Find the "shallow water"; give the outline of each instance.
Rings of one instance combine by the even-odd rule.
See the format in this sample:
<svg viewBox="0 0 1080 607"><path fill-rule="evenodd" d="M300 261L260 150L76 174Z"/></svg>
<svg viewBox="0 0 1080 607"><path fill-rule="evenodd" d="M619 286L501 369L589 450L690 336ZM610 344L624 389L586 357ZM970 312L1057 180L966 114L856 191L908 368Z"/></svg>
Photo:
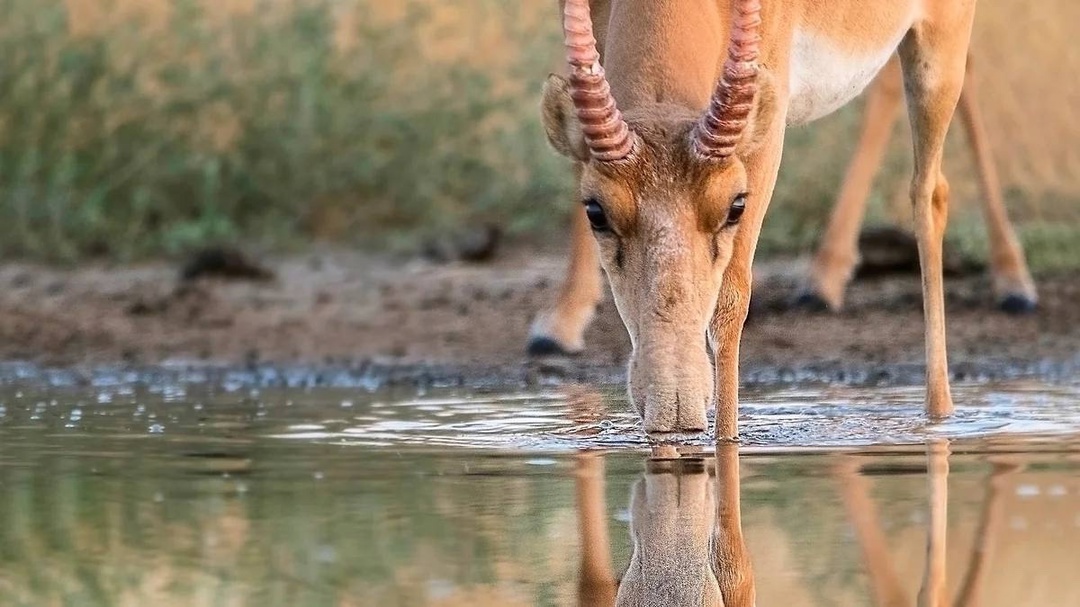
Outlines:
<svg viewBox="0 0 1080 607"><path fill-rule="evenodd" d="M637 598L640 604L678 604L678 592L713 593L756 592L757 605L914 605L921 587L937 587L956 605L1080 605L1076 550L1080 539L1080 385L1026 382L957 387L958 415L942 425L924 422L919 388L789 388L747 392L742 411L743 445L714 452L709 436L684 437L677 448L649 443L619 392L567 386L532 393L368 392L353 388L253 388L243 383L97 381L84 385L9 385L0 392L0 605L442 605L608 605Z"/></svg>

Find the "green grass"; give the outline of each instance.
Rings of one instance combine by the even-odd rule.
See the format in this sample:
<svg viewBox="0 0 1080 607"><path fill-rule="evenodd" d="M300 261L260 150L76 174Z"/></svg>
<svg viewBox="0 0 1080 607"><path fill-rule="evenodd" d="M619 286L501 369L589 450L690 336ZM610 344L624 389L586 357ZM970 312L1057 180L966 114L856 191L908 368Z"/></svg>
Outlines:
<svg viewBox="0 0 1080 607"><path fill-rule="evenodd" d="M372 17L379 5L372 0L358 0L348 48L340 47L340 1L298 0L288 10L273 2L225 19L206 15L197 0L177 0L161 29L123 18L91 34L76 36L64 3L33 0L0 0L5 20L0 26L0 256L75 262L95 255L120 260L175 254L203 244L235 241L275 250L300 248L315 240L376 249L415 249L430 235L484 221L501 225L513 236L558 240L571 207L569 164L547 148L539 123L539 91L545 74L559 64L560 40L556 10L493 0L458 0L459 8L479 25L465 33L439 19L448 7L426 0L405 0L404 14L390 25ZM854 145L859 111L851 107L820 125L791 131L777 194L761 240L762 254L805 251L816 241ZM1080 221L1023 229L1037 267L1080 266ZM479 45L466 60L433 61L431 48L490 31L513 45ZM899 139L881 177L883 193L907 176L905 143ZM966 215L957 220L967 242L977 249L979 230ZM875 192L870 217L880 217L882 193Z"/></svg>
<svg viewBox="0 0 1080 607"><path fill-rule="evenodd" d="M178 251L207 242L240 239L278 247L301 243L325 231L359 244L394 245L483 216L522 231L542 221L568 189L564 162L547 153L533 103L495 91L497 83L480 67L448 65L411 80L398 77L419 65L417 30L427 17L423 3L413 2L402 26L379 30L360 17L354 53L334 49L332 1L310 2L279 19L249 15L213 25L193 2L179 2L167 32L149 36L135 24L99 36L71 38L62 4L43 6L34 0L0 1L5 17L0 51L0 254L71 260L98 253L122 259ZM521 73L498 75L525 80L524 65Z"/></svg>

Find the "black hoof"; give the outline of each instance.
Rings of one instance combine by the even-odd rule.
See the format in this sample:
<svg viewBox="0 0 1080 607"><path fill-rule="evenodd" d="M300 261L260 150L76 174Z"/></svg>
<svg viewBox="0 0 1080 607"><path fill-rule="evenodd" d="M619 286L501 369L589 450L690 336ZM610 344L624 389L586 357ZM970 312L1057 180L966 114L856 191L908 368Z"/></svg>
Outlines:
<svg viewBox="0 0 1080 607"><path fill-rule="evenodd" d="M1010 294L999 301L999 309L1008 314L1015 315L1027 315L1035 312L1037 308L1037 303L1026 296L1018 294Z"/></svg>
<svg viewBox="0 0 1080 607"><path fill-rule="evenodd" d="M793 308L817 312L824 312L829 310L828 303L816 293L812 291L803 291L794 298L791 304Z"/></svg>
<svg viewBox="0 0 1080 607"><path fill-rule="evenodd" d="M531 337L527 345L527 353L531 356L565 356L573 354L556 341L550 338L541 336Z"/></svg>

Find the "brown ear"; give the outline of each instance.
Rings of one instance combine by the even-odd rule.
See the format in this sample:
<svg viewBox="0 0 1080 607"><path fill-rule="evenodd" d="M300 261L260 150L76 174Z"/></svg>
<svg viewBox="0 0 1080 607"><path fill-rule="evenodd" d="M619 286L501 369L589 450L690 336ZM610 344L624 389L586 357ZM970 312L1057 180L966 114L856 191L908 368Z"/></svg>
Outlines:
<svg viewBox="0 0 1080 607"><path fill-rule="evenodd" d="M568 81L560 76L551 73L544 85L542 101L542 121L549 142L561 154L575 160L583 162L588 160L589 154L581 128L575 112Z"/></svg>

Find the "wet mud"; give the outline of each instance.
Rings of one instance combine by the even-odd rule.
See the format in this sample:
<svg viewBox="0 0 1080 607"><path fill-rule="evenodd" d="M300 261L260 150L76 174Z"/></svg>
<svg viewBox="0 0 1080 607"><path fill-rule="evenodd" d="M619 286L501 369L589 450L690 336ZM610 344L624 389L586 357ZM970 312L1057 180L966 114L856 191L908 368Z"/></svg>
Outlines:
<svg viewBox="0 0 1080 607"><path fill-rule="evenodd" d="M221 278L181 279L176 264L65 269L16 264L0 266L0 360L25 361L18 373L43 373L50 368L63 368L87 378L99 369L148 369L151 374L188 371L248 374L254 382L300 377L312 383L383 385L528 385L562 381L621 382L630 345L610 297L605 298L587 335L587 352L573 358L531 359L523 353L529 324L535 312L554 299L564 265L562 254L521 249L504 251L495 262L482 263L393 260L338 250L259 261L273 280L232 280ZM753 308L743 341L743 373L746 383L798 383L815 381L878 385L922 382L923 336L919 277L907 273L860 280L852 285L846 310L838 314L789 309L805 261L783 259L758 266ZM971 274L947 279L950 356L954 375L961 380L1074 377L1080 363L1080 273L1039 277L1040 307L1034 315L1010 316L995 309L988 276Z"/></svg>

